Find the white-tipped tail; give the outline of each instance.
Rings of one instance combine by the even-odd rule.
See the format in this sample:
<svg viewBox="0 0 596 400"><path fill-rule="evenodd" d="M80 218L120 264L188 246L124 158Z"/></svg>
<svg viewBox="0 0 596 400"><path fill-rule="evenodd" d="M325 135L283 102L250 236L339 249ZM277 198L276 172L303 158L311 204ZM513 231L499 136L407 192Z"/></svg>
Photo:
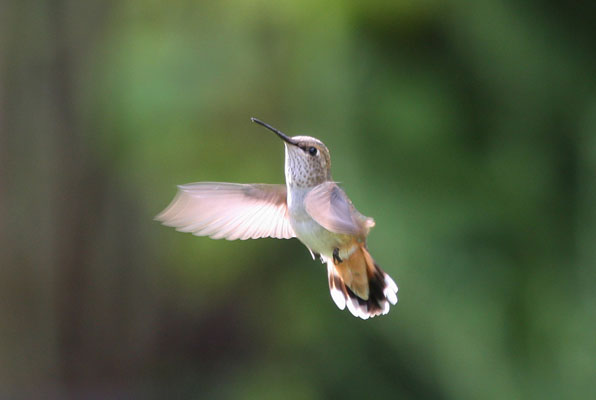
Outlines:
<svg viewBox="0 0 596 400"><path fill-rule="evenodd" d="M339 309L343 310L347 306L348 310L355 316L364 319L389 313L390 305L394 305L398 302L397 294L398 288L396 284L390 276L380 269L372 259L366 248L362 247L362 253L363 257L357 254L344 261L336 266L332 259L327 260L328 277L330 293L333 300ZM358 291L362 294L362 289L351 289L342 276L352 276L352 271L356 270L364 262L366 266L366 275L368 279L368 298L364 299L354 292ZM350 271L349 275L344 271ZM344 270L343 274L339 272Z"/></svg>

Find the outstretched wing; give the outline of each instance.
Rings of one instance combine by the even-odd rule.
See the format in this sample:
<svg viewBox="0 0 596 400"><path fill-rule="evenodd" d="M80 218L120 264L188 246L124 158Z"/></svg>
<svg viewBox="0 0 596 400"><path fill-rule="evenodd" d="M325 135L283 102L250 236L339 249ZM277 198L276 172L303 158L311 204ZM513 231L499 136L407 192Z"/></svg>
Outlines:
<svg viewBox="0 0 596 400"><path fill-rule="evenodd" d="M309 215L318 223L326 229L332 232L343 234L348 234L362 236L366 236L375 223L373 219L364 216L357 211L350 200L342 189L334 182L326 182L317 186L310 191L305 198L305 208Z"/></svg>
<svg viewBox="0 0 596 400"><path fill-rule="evenodd" d="M178 186L178 193L168 207L154 219L183 232L191 232L198 236L209 236L215 239L224 238L230 240L240 239L242 240L266 237L281 238L291 238L295 236L289 221L286 198L286 187L282 185L218 183L214 182L201 182Z"/></svg>

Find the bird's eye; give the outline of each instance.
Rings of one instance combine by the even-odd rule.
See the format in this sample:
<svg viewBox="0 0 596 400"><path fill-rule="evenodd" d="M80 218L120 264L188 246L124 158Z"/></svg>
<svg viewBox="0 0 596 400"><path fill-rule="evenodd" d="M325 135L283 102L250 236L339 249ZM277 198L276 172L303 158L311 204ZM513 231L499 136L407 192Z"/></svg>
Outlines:
<svg viewBox="0 0 596 400"><path fill-rule="evenodd" d="M309 146L308 151L311 156L315 156L316 155L318 150L314 147L310 147Z"/></svg>

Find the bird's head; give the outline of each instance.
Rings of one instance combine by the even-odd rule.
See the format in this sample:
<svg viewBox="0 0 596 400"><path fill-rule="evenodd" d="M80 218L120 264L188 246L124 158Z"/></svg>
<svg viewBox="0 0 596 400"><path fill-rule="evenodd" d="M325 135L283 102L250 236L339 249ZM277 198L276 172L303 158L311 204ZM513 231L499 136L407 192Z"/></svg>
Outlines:
<svg viewBox="0 0 596 400"><path fill-rule="evenodd" d="M331 180L331 164L329 151L323 142L313 137L307 136L296 136L290 137L273 127L253 117L252 121L261 125L267 128L278 135L285 143L285 165L286 181L288 185L299 187L313 187L321 183Z"/></svg>

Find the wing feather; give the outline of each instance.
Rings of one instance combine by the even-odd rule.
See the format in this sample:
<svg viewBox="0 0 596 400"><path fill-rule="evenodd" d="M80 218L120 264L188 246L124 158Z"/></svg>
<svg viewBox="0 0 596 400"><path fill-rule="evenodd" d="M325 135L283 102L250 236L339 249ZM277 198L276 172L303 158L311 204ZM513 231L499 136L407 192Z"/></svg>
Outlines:
<svg viewBox="0 0 596 400"><path fill-rule="evenodd" d="M242 184L207 182L201 182L178 186L177 194L168 207L155 218L165 225L174 227L179 231L192 233L199 236L209 236L215 239L225 238L229 240L267 237L282 238L291 238L295 236L289 221L286 198L286 185L252 184Z"/></svg>
<svg viewBox="0 0 596 400"><path fill-rule="evenodd" d="M309 215L317 222L326 229L335 233L365 236L374 225L374 220L359 213L345 193L335 182L325 182L312 189L305 197L305 208Z"/></svg>

